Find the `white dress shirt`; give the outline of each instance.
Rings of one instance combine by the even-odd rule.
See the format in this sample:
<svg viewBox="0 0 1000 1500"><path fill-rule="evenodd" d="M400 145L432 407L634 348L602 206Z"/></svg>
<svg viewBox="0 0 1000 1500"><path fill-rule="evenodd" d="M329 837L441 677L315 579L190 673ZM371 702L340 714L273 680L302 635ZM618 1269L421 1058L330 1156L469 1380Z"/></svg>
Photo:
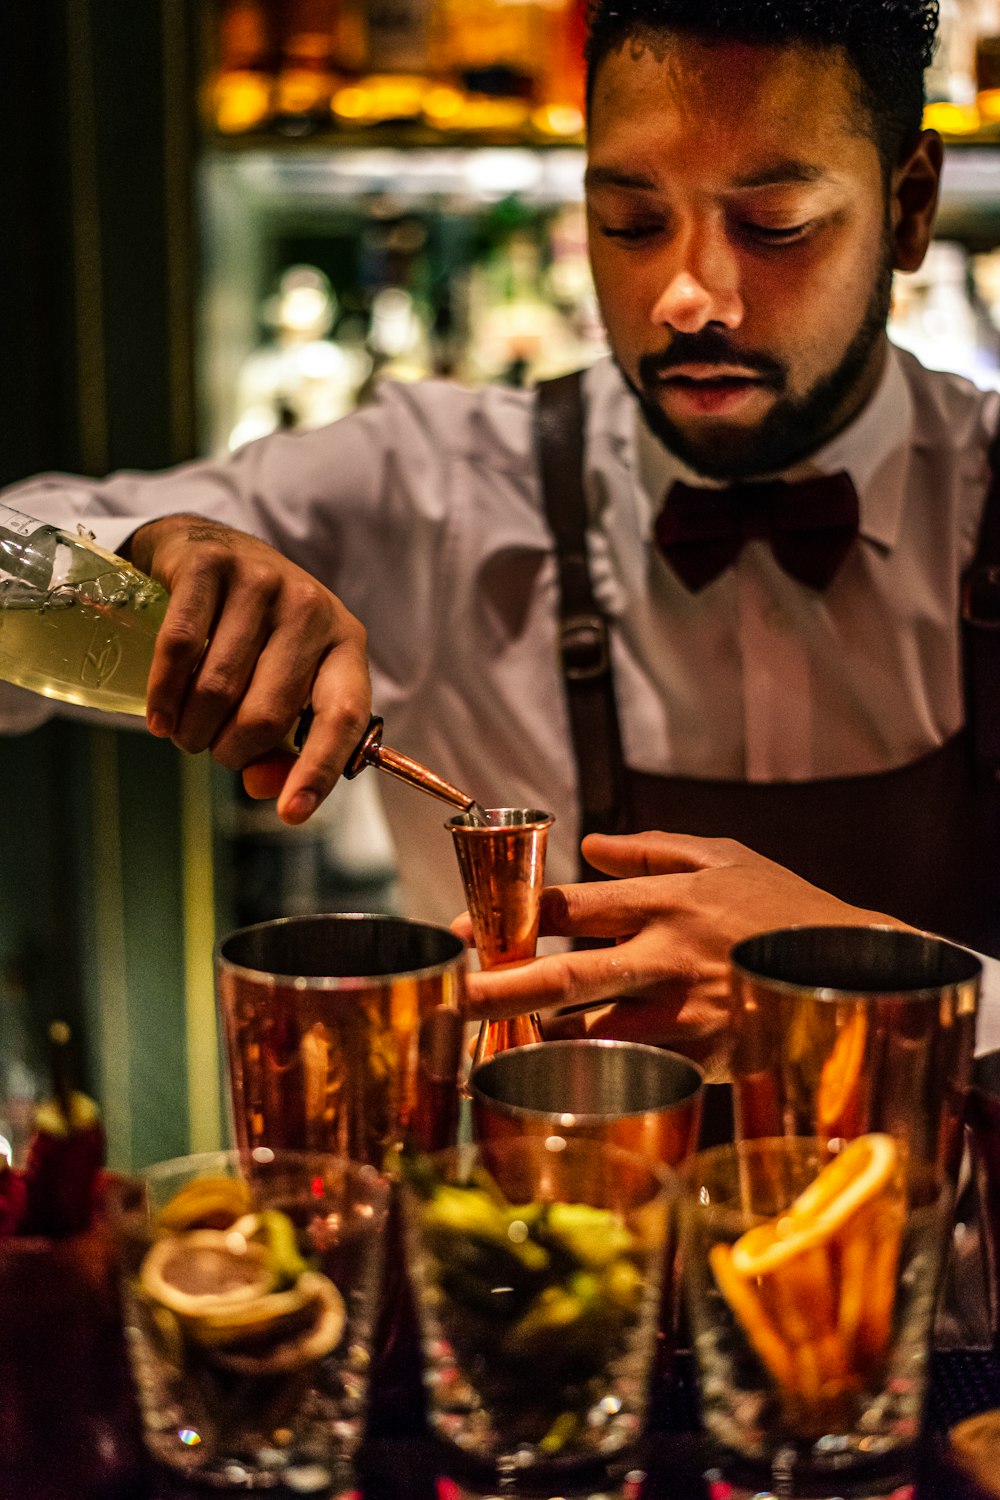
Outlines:
<svg viewBox="0 0 1000 1500"><path fill-rule="evenodd" d="M985 492L988 442L997 422L1000 399L956 376L925 371L910 355L891 350L878 390L855 422L811 460L812 473L848 469L860 494L861 535L827 593L818 594L784 575L765 542L750 542L734 567L696 595L687 591L651 544L654 519L671 480L692 476L650 436L614 364L603 360L586 374L586 471L596 592L614 621L613 660L627 763L645 772L770 782L870 773L901 766L939 745L960 728L963 716L957 619L959 575L972 554ZM495 387L471 391L441 382L383 386L373 404L326 428L268 436L225 461L196 463L159 475L121 473L103 482L48 475L7 491L6 503L70 529L83 519L101 544L114 549L145 518L191 510L262 536L333 589L368 628L376 710L386 718L385 739L491 805L533 806L555 813L547 872L551 882L574 879L577 863L576 777L557 655L555 566L533 454L531 393ZM428 920L448 922L464 904L443 806L383 776L380 784L396 843L407 910ZM2 685L0 729L24 728L57 707Z"/></svg>

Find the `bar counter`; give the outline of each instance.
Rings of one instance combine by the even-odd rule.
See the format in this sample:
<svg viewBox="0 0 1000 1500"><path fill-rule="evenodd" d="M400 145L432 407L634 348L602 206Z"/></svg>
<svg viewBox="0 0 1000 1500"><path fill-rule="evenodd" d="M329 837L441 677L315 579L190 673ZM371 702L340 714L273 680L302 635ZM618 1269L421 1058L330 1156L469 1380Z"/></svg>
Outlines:
<svg viewBox="0 0 1000 1500"><path fill-rule="evenodd" d="M144 1460L136 1413L127 1401L116 1414L113 1438L115 1453L104 1477L95 1477L94 1454L68 1453L54 1436L45 1475L20 1476L8 1470L1 1500L203 1500L226 1491L194 1487L176 1481ZM947 1430L961 1419L1000 1404L1000 1355L988 1351L964 1350L935 1353L924 1437L913 1464L917 1500L985 1500L984 1492L965 1477L947 1456ZM730 1488L712 1473L713 1455L697 1428L697 1399L692 1357L684 1352L675 1356L672 1377L652 1415L650 1434L639 1461L648 1474L641 1500L729 1500ZM365 1445L357 1463L362 1500L450 1500L449 1465L434 1442L427 1436L419 1409L396 1410L391 1419L383 1412L378 1430ZM264 1492L284 1500L287 1491ZM315 1500L324 1500L323 1492L311 1492Z"/></svg>

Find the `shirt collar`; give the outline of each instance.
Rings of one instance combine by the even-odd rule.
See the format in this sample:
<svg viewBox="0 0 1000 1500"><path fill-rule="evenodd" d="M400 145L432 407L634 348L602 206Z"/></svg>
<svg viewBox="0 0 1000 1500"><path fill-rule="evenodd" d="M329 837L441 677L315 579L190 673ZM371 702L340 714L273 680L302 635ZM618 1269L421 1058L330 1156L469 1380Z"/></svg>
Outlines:
<svg viewBox="0 0 1000 1500"><path fill-rule="evenodd" d="M901 524L910 451L913 440L913 399L896 350L890 343L880 380L867 404L848 426L804 463L778 477L791 479L846 470L852 479L859 497L860 534L889 550L895 545ZM619 428L622 455L634 470L648 516L649 534L663 498L676 480L705 487L707 480L693 472L659 442L649 430L634 399L622 381L628 412L625 424Z"/></svg>

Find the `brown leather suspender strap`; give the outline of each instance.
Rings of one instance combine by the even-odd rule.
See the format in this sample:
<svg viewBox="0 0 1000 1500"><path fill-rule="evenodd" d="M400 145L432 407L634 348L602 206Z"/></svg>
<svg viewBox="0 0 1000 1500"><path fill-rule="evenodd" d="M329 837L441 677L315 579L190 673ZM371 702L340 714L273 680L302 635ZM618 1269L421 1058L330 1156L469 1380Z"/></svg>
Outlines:
<svg viewBox="0 0 1000 1500"><path fill-rule="evenodd" d="M595 600L591 584L586 543L587 511L584 484L584 408L580 372L538 384L536 400L536 439L546 516L555 540L559 576L560 656L567 697L580 794L581 833L624 831L628 825L625 769L611 667L609 627Z"/></svg>
<svg viewBox="0 0 1000 1500"><path fill-rule="evenodd" d="M988 771L1000 772L1000 431L999 427L989 449L990 479L980 529L976 555L963 580L962 595L962 620L967 722L970 728L976 762Z"/></svg>

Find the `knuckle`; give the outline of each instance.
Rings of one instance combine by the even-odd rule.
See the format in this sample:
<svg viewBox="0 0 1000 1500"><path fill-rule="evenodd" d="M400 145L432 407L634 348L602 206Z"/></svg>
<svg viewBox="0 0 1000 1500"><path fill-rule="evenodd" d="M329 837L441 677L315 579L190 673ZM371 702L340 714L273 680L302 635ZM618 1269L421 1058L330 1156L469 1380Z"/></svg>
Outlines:
<svg viewBox="0 0 1000 1500"><path fill-rule="evenodd" d="M288 714L280 710L277 704L260 707L242 716L240 727L256 742L275 742L281 739L286 730L288 722Z"/></svg>
<svg viewBox="0 0 1000 1500"><path fill-rule="evenodd" d="M166 618L158 634L158 641L169 662L187 661L199 655L204 645L204 637L193 620L182 616L172 620Z"/></svg>
<svg viewBox="0 0 1000 1500"><path fill-rule="evenodd" d="M214 706L225 706L232 703L240 691L241 681L234 668L225 663L214 663L199 674L195 689L198 698L204 703Z"/></svg>
<svg viewBox="0 0 1000 1500"><path fill-rule="evenodd" d="M550 975L552 981L551 989L568 1000L574 1000L580 997L582 987L572 965L559 955L553 955L551 960Z"/></svg>
<svg viewBox="0 0 1000 1500"><path fill-rule="evenodd" d="M370 718L368 706L356 701L345 704L341 711L345 732L355 739L360 739L367 729Z"/></svg>
<svg viewBox="0 0 1000 1500"><path fill-rule="evenodd" d="M235 771L242 770L245 763L245 757L239 754L233 746L231 740L227 739L211 747L211 754L213 759L226 770Z"/></svg>

